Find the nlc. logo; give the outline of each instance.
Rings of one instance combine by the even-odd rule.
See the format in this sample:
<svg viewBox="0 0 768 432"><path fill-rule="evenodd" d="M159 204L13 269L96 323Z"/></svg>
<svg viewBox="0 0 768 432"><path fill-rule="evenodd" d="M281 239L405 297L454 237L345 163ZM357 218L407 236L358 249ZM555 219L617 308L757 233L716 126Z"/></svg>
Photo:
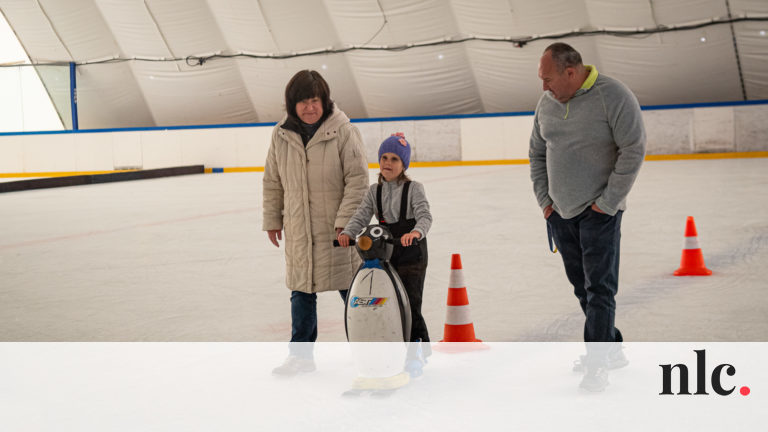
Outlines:
<svg viewBox="0 0 768 432"><path fill-rule="evenodd" d="M666 365L659 365L662 369L662 391L659 395L674 395L672 388L672 371L677 368L679 379L679 391L676 395L691 395L689 388L689 368L684 364ZM727 376L734 376L736 372L736 368L730 364L720 364L713 369L711 373L711 382L712 390L719 395L726 396L734 392L735 386L728 388L723 388L722 375L724 371ZM708 395L706 383L707 374L706 367L706 350L694 350L697 358L696 367L696 395ZM749 387L744 386L740 388L740 395L747 396L750 392Z"/></svg>

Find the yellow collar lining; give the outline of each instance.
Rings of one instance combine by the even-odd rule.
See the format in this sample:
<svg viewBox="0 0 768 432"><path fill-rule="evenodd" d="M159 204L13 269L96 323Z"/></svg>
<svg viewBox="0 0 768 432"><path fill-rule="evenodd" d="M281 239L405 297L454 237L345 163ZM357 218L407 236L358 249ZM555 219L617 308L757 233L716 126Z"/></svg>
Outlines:
<svg viewBox="0 0 768 432"><path fill-rule="evenodd" d="M590 71L588 76L580 88L583 89L590 89L594 84L598 76L597 68L593 65L585 65L585 68Z"/></svg>

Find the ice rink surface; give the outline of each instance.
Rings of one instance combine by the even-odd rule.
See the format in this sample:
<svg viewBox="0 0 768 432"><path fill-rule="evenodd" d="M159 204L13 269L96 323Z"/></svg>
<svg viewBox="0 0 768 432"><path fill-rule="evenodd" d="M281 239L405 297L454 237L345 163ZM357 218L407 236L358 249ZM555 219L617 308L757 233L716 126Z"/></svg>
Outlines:
<svg viewBox="0 0 768 432"><path fill-rule="evenodd" d="M272 246L261 228L261 172L189 176L0 194L0 341L287 341L290 336L289 292L285 286L283 249ZM627 341L768 341L768 158L646 162L630 195L624 216L617 323ZM528 165L411 168L408 175L424 184L435 221L429 234L429 264L422 309L433 341L442 339L451 254L461 254L476 336L487 341L582 341L583 316L565 276L560 256L548 251L545 223L533 197ZM715 272L709 277L672 277L672 272L679 267L686 216L694 216L707 267ZM343 304L336 293L319 294L319 341L344 341Z"/></svg>
<svg viewBox="0 0 768 432"><path fill-rule="evenodd" d="M468 431L567 431L571 432L628 431L760 431L766 423L768 369L764 368L767 344L687 342L673 343L624 343L631 360L629 367L611 372L609 389L602 393L588 393L577 389L582 375L572 372L569 364L583 349L583 343L521 343L489 342L487 350L456 354L434 353L421 376L388 397L361 396L352 398L342 396L356 377L355 347L345 343L324 342L314 348L318 371L292 378L276 378L268 372L285 357L285 343L54 343L0 344L0 423L6 431L214 431L364 431L368 432L417 431L463 432ZM725 386L734 390L729 396L716 395L708 384L708 395L658 395L662 388L658 364L673 361L695 365L695 349L706 351L710 365L727 362L738 368L735 376L722 375ZM748 396L741 395L739 389L747 385L753 390Z"/></svg>

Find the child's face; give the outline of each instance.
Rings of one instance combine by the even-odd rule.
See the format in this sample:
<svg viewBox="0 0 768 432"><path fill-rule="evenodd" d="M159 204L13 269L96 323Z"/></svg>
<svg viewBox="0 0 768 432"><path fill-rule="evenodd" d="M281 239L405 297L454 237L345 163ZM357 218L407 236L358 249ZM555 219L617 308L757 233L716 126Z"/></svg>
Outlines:
<svg viewBox="0 0 768 432"><path fill-rule="evenodd" d="M391 181L397 179L400 174L404 171L402 161L396 154L392 153L384 153L380 160L380 167L382 175L386 181Z"/></svg>

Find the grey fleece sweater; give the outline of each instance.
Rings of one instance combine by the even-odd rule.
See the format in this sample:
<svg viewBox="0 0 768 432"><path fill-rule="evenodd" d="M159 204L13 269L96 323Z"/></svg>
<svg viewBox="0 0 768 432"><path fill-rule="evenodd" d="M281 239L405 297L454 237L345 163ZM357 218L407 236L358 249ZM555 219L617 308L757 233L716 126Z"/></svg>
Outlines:
<svg viewBox="0 0 768 432"><path fill-rule="evenodd" d="M548 92L544 93L537 104L529 152L531 175L534 191L539 205L542 209L551 204L561 217L568 219L576 216L594 203L608 215L615 215L617 211L626 209L626 198L634 182L644 158L646 139L639 103L629 89L619 81L598 73L594 66L587 66L591 72L584 84L566 104L560 103Z"/></svg>
<svg viewBox="0 0 768 432"><path fill-rule="evenodd" d="M423 185L415 181L411 181L408 193L408 206L406 215L407 219L416 218L416 224L413 231L418 231L424 239L431 226L432 218ZM355 238L363 228L370 224L371 220L377 209L376 200L377 184L372 184L357 210L344 229L342 233ZM384 213L384 220L388 223L394 223L399 221L403 184L396 181L382 182L382 209Z"/></svg>

